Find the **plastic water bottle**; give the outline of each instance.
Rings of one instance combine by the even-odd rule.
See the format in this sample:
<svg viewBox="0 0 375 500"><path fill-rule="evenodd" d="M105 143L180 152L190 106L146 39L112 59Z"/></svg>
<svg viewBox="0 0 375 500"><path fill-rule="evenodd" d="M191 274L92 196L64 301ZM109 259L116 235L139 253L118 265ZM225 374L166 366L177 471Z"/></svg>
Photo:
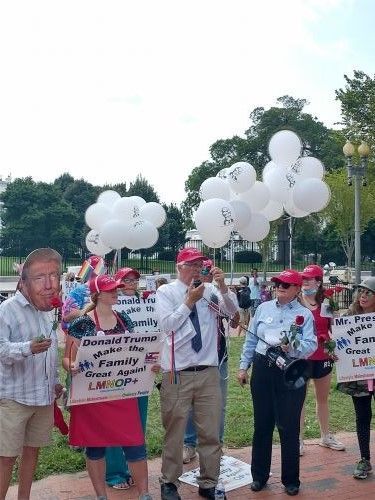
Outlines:
<svg viewBox="0 0 375 500"><path fill-rule="evenodd" d="M215 488L215 500L224 500L225 498L225 488L223 483L221 479L219 479L217 484Z"/></svg>

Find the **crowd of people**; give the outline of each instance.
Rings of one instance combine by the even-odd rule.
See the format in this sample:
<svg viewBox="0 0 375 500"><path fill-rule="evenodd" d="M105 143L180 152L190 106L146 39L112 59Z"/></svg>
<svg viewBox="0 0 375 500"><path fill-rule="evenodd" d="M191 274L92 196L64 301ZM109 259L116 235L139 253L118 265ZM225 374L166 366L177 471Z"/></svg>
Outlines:
<svg viewBox="0 0 375 500"><path fill-rule="evenodd" d="M222 452L228 379L228 327L245 334L237 378L241 386L250 383L254 420L251 463L252 480L251 489L255 493L266 487L270 474L273 430L277 426L281 445L281 480L288 496L298 495L300 486L300 457L303 453L304 403L309 380L313 381L316 400L316 411L321 433L321 446L343 452L345 448L329 430L329 396L335 353L324 348L331 337L331 322L323 310L323 269L316 265L307 266L302 273L286 269L271 279L275 290L273 299L267 285L259 281L257 270L252 270L250 278L241 277L238 286L232 289L225 283L225 273L197 249L189 247L179 251L176 260L176 280L169 282L161 277L157 279L155 297L157 319L162 336L160 360L152 369L159 373L161 418L164 431L160 484L162 500L180 500L178 487L184 464L199 456L198 494L203 498L214 499L219 477ZM18 498L29 499L40 447L50 444L56 398L60 397L63 387L59 380L56 324L51 313L60 294L61 256L54 249L42 248L32 252L24 261L16 294L0 304L0 500L6 497L16 460L20 456ZM147 423L148 396L74 405L69 408L69 444L85 451L87 470L98 500L106 500L106 485L118 489L135 488L140 500L150 500L145 436ZM68 374L65 383L68 389L78 370L76 358L82 337L102 335L137 335L129 314L113 310L119 295L138 296L139 271L129 268L120 268L114 276L105 273L98 257L92 255L89 265L92 272L84 277L73 275L68 278L81 282L67 294L62 310L62 327L66 336L62 365ZM352 396L360 454L352 476L364 480L371 471L370 453L371 403L374 396L373 380L337 384L339 390ZM358 286L347 315L375 313L375 277L369 277Z"/></svg>

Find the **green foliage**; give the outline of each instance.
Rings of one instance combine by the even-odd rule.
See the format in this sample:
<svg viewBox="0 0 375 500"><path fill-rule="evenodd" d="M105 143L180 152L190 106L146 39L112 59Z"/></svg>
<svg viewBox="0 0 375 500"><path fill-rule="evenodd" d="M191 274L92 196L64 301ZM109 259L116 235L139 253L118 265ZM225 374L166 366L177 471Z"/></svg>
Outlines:
<svg viewBox="0 0 375 500"><path fill-rule="evenodd" d="M261 263L262 261L262 256L259 252L248 250L243 250L235 253L234 257L234 261L240 263Z"/></svg>
<svg viewBox="0 0 375 500"><path fill-rule="evenodd" d="M159 197L154 189L142 175L138 175L135 181L130 183L130 186L127 193L127 196L139 196L143 198L147 202L159 202Z"/></svg>

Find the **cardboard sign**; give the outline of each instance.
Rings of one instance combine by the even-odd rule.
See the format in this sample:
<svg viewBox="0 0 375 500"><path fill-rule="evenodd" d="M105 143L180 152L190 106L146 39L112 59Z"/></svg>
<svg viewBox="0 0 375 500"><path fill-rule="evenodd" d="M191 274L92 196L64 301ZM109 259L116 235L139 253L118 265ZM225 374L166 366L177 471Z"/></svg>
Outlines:
<svg viewBox="0 0 375 500"><path fill-rule="evenodd" d="M339 359L336 363L337 379L338 382L345 382L375 378L375 313L369 313L342 317L333 319L332 324L332 335L336 343L336 353Z"/></svg>
<svg viewBox="0 0 375 500"><path fill-rule="evenodd" d="M152 392L155 376L150 367L158 362L160 348L159 333L143 334L139 332L128 334L106 335L98 333L96 336L82 337L75 363L81 370L72 377L69 405L74 405L146 396Z"/></svg>
<svg viewBox="0 0 375 500"><path fill-rule="evenodd" d="M146 289L151 291L155 291L156 289L156 285L155 283L156 279L161 278L165 278L169 284L170 280L171 282L171 275L169 274L159 274L155 275L149 275L145 276L146 282Z"/></svg>
<svg viewBox="0 0 375 500"><path fill-rule="evenodd" d="M142 333L154 332L158 332L159 330L158 324L155 311L155 294L152 294L145 298L133 296L119 295L117 304L112 308L118 312L124 311L131 319L134 325L135 330Z"/></svg>

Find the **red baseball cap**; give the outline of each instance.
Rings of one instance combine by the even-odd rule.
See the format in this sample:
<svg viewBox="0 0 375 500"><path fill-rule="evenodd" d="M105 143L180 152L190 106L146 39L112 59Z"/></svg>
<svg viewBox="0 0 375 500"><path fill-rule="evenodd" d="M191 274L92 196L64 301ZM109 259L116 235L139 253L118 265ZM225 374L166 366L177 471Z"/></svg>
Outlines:
<svg viewBox="0 0 375 500"><path fill-rule="evenodd" d="M135 269L128 267L124 267L126 268L120 268L116 273L114 276L115 280L121 280L128 276L128 275L132 274L136 276L136 278L140 278L140 273Z"/></svg>
<svg viewBox="0 0 375 500"><path fill-rule="evenodd" d="M178 263L191 262L198 260L207 260L207 257L202 254L199 250L193 247L190 247L180 250L177 256L176 262Z"/></svg>
<svg viewBox="0 0 375 500"><path fill-rule="evenodd" d="M89 287L90 293L94 293L107 292L120 288L124 287L124 284L119 281L108 275L100 275L93 278L89 281Z"/></svg>
<svg viewBox="0 0 375 500"><path fill-rule="evenodd" d="M323 277L323 270L320 266L313 264L312 264L305 267L302 272L301 275L303 279L307 279L318 278L322 279Z"/></svg>
<svg viewBox="0 0 375 500"><path fill-rule="evenodd" d="M283 271L277 276L271 278L271 281L276 283L280 282L287 283L300 286L302 285L302 278L301 274L297 271L292 269L287 269Z"/></svg>
<svg viewBox="0 0 375 500"><path fill-rule="evenodd" d="M92 267L95 268L100 261L103 261L103 258L99 256L95 255L91 255L87 260Z"/></svg>

